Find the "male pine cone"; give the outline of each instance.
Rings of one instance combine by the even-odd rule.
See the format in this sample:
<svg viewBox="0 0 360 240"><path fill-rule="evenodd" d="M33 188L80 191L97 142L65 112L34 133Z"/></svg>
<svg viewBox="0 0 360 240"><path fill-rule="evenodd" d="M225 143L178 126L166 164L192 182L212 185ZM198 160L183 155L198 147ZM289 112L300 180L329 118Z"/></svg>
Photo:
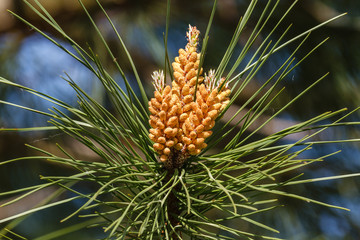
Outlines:
<svg viewBox="0 0 360 240"><path fill-rule="evenodd" d="M149 123L151 127L149 137L154 142L153 147L156 152L160 155L160 161L164 163L165 167L168 169L180 168L189 156L199 154L207 145L204 140L212 134L211 129L214 127L216 118L229 102L230 89L223 83L224 79L217 81L214 75L214 71L210 70L208 76L202 77L202 69L199 69L200 55L197 50L199 31L194 27L189 26L189 32L187 32L188 43L184 49L179 49L179 55L172 64L174 72L174 80L171 87L165 85L165 79L162 71L154 72L152 76L155 88L154 97L149 102L150 119ZM195 98L195 89L196 91L196 101Z"/></svg>

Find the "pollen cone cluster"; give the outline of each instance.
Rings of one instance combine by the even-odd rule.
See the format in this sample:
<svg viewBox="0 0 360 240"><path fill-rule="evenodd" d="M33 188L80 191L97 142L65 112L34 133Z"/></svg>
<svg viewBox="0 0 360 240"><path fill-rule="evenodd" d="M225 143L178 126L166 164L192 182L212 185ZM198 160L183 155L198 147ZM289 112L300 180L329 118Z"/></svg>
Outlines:
<svg viewBox="0 0 360 240"><path fill-rule="evenodd" d="M189 32L187 32L188 43L184 49L179 49L179 55L172 64L174 72L174 80L171 87L165 85L165 80L162 71L154 72L152 76L155 89L154 96L149 103L150 118L149 122L151 127L149 137L154 142L153 147L155 151L159 153L161 162L163 162L167 169L180 168L189 156L198 154L208 145L204 142L212 133L211 129L214 127L216 118L229 102L230 91L223 79L217 81L213 70L210 70L208 75L202 76L202 69L199 69L200 55L197 50L199 31L194 27L189 26Z"/></svg>

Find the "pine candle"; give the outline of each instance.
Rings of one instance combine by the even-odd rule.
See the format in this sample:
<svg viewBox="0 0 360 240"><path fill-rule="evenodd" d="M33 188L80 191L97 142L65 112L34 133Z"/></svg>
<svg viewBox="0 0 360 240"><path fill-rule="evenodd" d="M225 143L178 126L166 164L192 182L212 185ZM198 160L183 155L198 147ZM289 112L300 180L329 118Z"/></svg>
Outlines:
<svg viewBox="0 0 360 240"><path fill-rule="evenodd" d="M197 47L199 40L199 32L196 27L189 26L189 30L187 33L188 42L185 49L179 49L179 55L172 64L174 72L174 80L171 87L165 85L165 79L162 71L154 72L152 76L155 89L154 96L149 102L149 110L151 114L149 122L151 127L149 135L150 139L154 142L153 147L156 152L160 155L160 161L164 163L165 167L169 169L180 168L189 156L198 154L208 145L204 142L212 133L211 129L215 126L215 120L228 103L231 90L224 83L224 79L217 80L215 77L215 71L211 69L204 79L202 75L203 69L199 69L200 55L197 51Z"/></svg>

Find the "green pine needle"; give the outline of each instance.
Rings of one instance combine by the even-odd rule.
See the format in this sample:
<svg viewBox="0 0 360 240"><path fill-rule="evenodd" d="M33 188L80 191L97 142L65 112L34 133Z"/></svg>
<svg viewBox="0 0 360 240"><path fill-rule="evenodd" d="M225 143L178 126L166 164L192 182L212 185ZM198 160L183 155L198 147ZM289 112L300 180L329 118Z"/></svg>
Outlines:
<svg viewBox="0 0 360 240"><path fill-rule="evenodd" d="M226 82L232 83L231 101L219 118L220 119L264 66L277 51L299 40L290 56L246 102L239 108L231 119L218 128L207 141L208 146L199 155L188 158L186 164L179 169L167 170L161 163L148 135L148 97L133 60L113 22L100 2L96 0L98 6L112 28L120 46L124 51L137 82L141 96L137 96L126 77L121 62L112 62L123 79L126 89L120 87L100 58L92 49L82 47L67 35L61 27L39 1L35 0L33 4L29 1L23 0L31 10L47 23L72 45L76 53L70 51L55 39L20 16L11 12L17 18L41 34L90 70L102 84L111 102L114 112L108 110L76 84L68 74L65 79L77 94L79 106L71 106L53 97L2 78L0 84L22 89L55 105L48 113L0 99L1 103L47 116L52 126L0 129L0 131L60 131L75 139L99 158L101 162L91 162L84 159L78 159L61 146L57 146L62 155L58 156L46 150L28 145L31 149L39 152L38 156L16 158L0 163L0 167L14 162L34 160L53 162L73 169L72 174L55 176L39 176L44 183L0 193L0 197L20 194L5 203L0 207L10 206L30 195L51 187L56 189L53 194L33 208L0 220L8 224L0 233L1 238L11 239L11 235L24 239L10 230L31 214L80 199L84 204L60 221L63 222L77 216L87 220L70 227L65 227L35 239L38 240L52 239L89 227L104 229L105 239L233 239L237 238L252 239L279 239L272 236L277 230L251 217L275 210L280 206L276 198L283 196L325 206L344 210L348 209L285 191L280 187L285 186L340 179L360 176L356 173L312 179L302 179L302 173L278 183L281 176L310 164L322 161L336 152L312 159L303 159L302 155L318 144L358 142L360 139L329 140L325 141L315 140L317 135L331 127L359 125L359 122L345 122L344 119L357 110L344 114L346 109L325 113L256 140L252 137L325 78L328 74L322 76L265 120L264 114L284 90L278 88L280 82L328 40L322 41L296 61L294 56L300 52L305 41L309 41L310 33L344 15L344 13L287 40L291 25L283 31L279 38L271 40L273 34L291 11L297 1L290 6L251 56L250 50L277 9L279 1L269 1L259 16L254 16L258 1L252 0L237 25L232 38L216 70L217 79L225 75ZM116 59L99 27L81 0L78 0L110 58ZM200 65L197 78L205 58L212 24L216 11L217 1L214 2L202 44ZM167 0L166 27L164 36L165 72L172 72L167 46L170 23L170 0ZM236 47L249 21L255 17L258 21L239 55L234 57ZM98 186L93 192L85 194L78 190L77 185L88 183ZM292 143L285 144L280 141L289 136L301 132L308 134ZM234 220L251 224L251 228L242 229L228 223ZM238 121L233 120L251 104L253 106ZM214 147L222 141L225 146L222 151L214 153ZM256 129L246 135L250 128L259 120L263 121ZM252 228L258 228L265 233L261 236L251 232ZM71 192L73 197L57 198L65 192ZM336 116L337 120L327 124L321 123ZM239 67L245 59L250 59L240 71ZM234 136L228 142L224 142L227 136Z"/></svg>

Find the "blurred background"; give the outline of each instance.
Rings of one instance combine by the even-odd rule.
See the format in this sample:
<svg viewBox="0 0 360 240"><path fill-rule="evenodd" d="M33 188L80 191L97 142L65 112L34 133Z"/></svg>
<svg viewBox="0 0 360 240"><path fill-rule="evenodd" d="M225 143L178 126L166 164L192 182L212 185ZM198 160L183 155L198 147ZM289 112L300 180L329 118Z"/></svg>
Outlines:
<svg viewBox="0 0 360 240"><path fill-rule="evenodd" d="M336 110L346 107L352 110L360 105L360 0L302 0L295 7L273 37L275 41L289 24L293 24L286 40L340 13L349 12L346 16L314 32L298 54L298 60L326 37L331 38L285 79L279 87L285 86L286 91L266 114L270 115L324 74L330 72L329 76L310 92L296 102L261 132L263 136L330 110ZM56 39L67 47L71 47L48 25L35 14L20 0L0 0L0 76L48 94L68 103L76 105L76 95L62 78L66 74L104 105L109 104L106 95L92 74L84 67L34 30L20 22L5 10L10 9ZM285 188L288 191L351 209L351 212L333 209L286 198L278 200L286 206L258 216L258 220L279 230L280 234L273 236L290 239L360 239L360 178L354 178ZM152 90L150 73L164 66L163 34L165 30L166 1L152 0L101 0L113 20L132 56L150 96ZM58 153L55 143L59 143L77 157L91 161L99 160L81 145L59 132L0 132L0 161L38 154L24 145L26 143ZM121 85L121 76L111 66L112 59L107 56L98 36L76 0L41 0L41 2L58 22L65 32L84 47L89 46L109 65L109 70ZM206 71L219 63L239 20L250 0L219 0L204 65ZM171 61L177 54L177 50L186 44L185 33L189 23L198 27L203 34L211 11L212 1L204 0L195 1L173 0L172 4L168 43L168 48ZM321 145L314 147L308 157L315 158L341 149L343 151L303 170L306 178L311 178L360 172L359 143ZM72 171L50 163L29 161L0 166L0 192L7 191L39 183L39 174L57 175ZM76 209L81 202L74 202L63 207L58 207L34 215L16 228L16 232L30 239L58 228L60 219ZM1 104L0 109L0 128L36 127L48 125L46 117L13 107ZM83 0L106 38L129 79L134 79L128 62L112 30L93 0ZM296 48L294 43L275 54L235 103L235 108L245 102L260 85L265 82ZM44 111L52 108L51 104L16 88L0 85L0 99ZM13 206L0 208L0 220L24 209L28 209L50 194L45 191L25 199ZM317 140L359 138L359 128L354 127L340 128L326 130ZM283 0L270 23L254 45L258 46L293 0ZM265 0L260 2L238 45L240 51L264 6ZM101 238L101 232L89 230L73 233L56 239L88 239ZM346 119L350 121L359 121L359 113L355 113ZM91 191L91 186L83 186L81 192ZM7 197L0 197L0 203L6 202ZM64 224L73 224L77 222L77 218Z"/></svg>

